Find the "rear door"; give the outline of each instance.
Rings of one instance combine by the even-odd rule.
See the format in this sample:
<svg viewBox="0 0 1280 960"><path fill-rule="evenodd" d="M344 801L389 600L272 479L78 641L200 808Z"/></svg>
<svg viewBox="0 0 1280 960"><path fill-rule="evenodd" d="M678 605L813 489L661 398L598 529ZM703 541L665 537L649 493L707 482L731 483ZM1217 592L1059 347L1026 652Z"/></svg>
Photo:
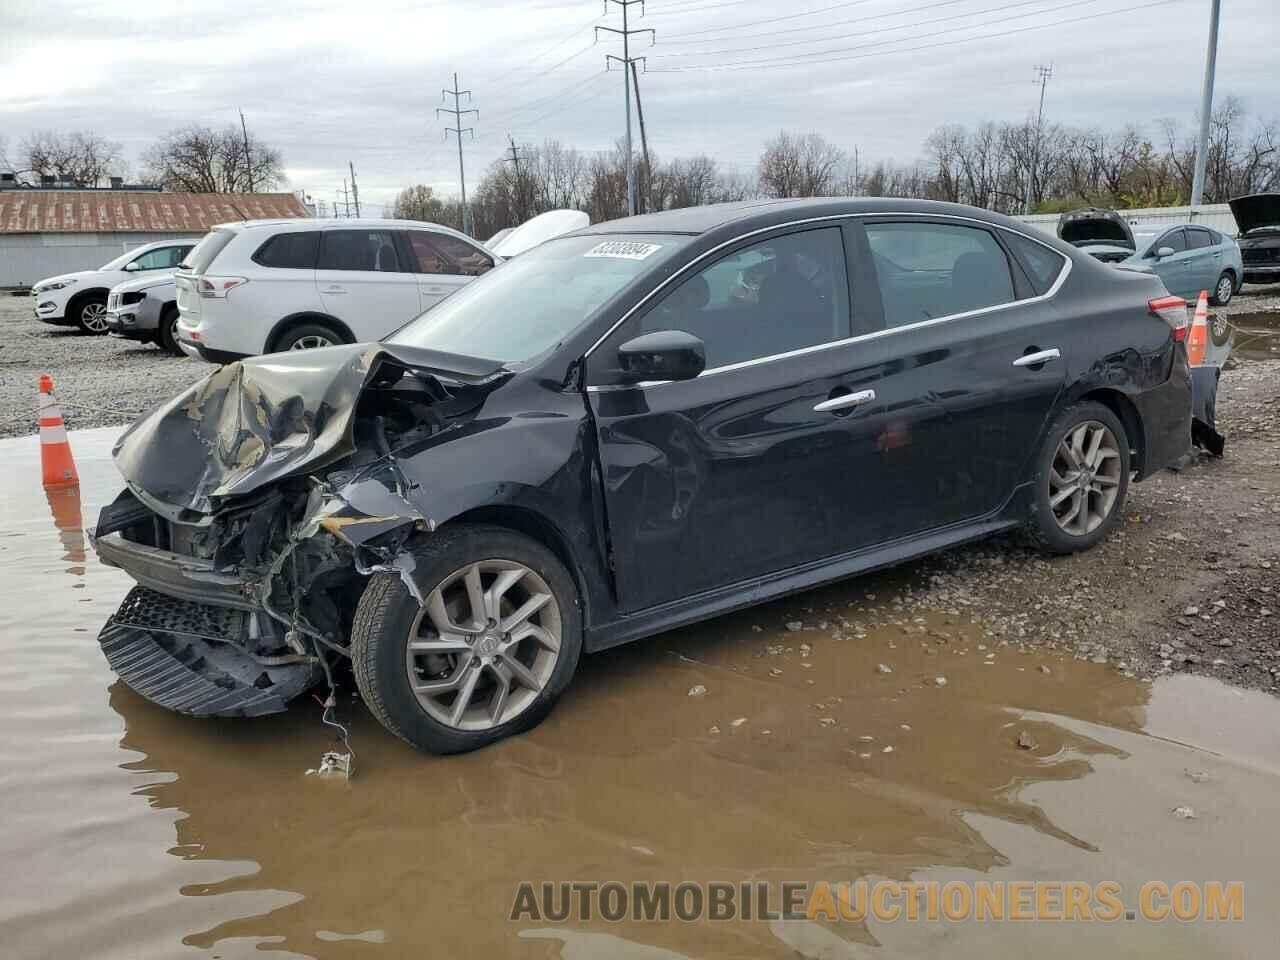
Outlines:
<svg viewBox="0 0 1280 960"><path fill-rule="evenodd" d="M1197 291L1191 290L1195 283L1192 265L1193 254L1188 249L1187 237L1183 228L1179 227L1168 231L1157 240L1148 251L1147 257L1157 275L1161 278L1170 293L1186 298L1194 298ZM1165 247L1173 249L1173 253L1164 257L1158 256L1158 251Z"/></svg>
<svg viewBox="0 0 1280 960"><path fill-rule="evenodd" d="M493 267L495 262L491 255L470 244L451 235L423 229L410 229L401 232L405 241L404 250L407 261L417 273L420 310L425 311L458 290L464 285Z"/></svg>
<svg viewBox="0 0 1280 960"><path fill-rule="evenodd" d="M877 437L875 467L859 474L864 507L872 506L875 540L884 541L992 514L1004 505L1024 477L1044 425L1066 378L1064 320L1046 295L1068 260L1050 248L1026 237L1016 240L1042 252L1041 278L1034 285L1000 231L979 224L940 219L877 217L862 221L867 252L883 319L882 333L863 348L866 360L876 359L876 378L867 381L885 410Z"/></svg>
<svg viewBox="0 0 1280 960"><path fill-rule="evenodd" d="M376 341L420 313L418 275L402 259L393 230L363 228L359 229L335 229L322 231L315 280L325 312L346 324L360 341Z"/></svg>
<svg viewBox="0 0 1280 960"><path fill-rule="evenodd" d="M1214 236L1208 229L1200 227L1189 227L1185 231L1188 239L1189 269L1189 285L1195 292L1196 297L1201 289L1213 295L1217 278L1223 267L1223 248L1215 243Z"/></svg>

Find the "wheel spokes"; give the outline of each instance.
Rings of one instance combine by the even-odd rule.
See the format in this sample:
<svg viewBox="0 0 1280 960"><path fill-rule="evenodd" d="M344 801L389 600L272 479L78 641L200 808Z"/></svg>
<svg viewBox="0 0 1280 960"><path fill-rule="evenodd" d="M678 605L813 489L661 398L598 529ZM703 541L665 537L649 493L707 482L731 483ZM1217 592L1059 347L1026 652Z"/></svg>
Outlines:
<svg viewBox="0 0 1280 960"><path fill-rule="evenodd" d="M451 721L454 726L459 726L470 704L482 671L476 668L467 668L465 672L456 697L451 709Z"/></svg>
<svg viewBox="0 0 1280 960"><path fill-rule="evenodd" d="M503 632L510 632L527 622L531 617L549 603L552 599L549 593L538 593L531 596L515 611L501 620L501 628Z"/></svg>

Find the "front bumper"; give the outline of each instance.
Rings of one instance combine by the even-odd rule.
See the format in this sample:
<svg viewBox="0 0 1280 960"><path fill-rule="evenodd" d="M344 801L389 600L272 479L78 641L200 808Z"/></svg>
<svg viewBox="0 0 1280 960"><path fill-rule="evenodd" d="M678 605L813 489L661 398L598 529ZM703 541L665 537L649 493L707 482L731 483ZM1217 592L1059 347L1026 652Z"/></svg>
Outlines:
<svg viewBox="0 0 1280 960"><path fill-rule="evenodd" d="M1255 266L1246 264L1243 269L1243 278L1242 283L1259 284L1270 284L1280 282L1280 263L1263 266Z"/></svg>
<svg viewBox="0 0 1280 960"><path fill-rule="evenodd" d="M167 595L197 602L250 611L262 611L251 590L239 577L220 572L211 561L182 555L125 539L120 531L94 538L94 546L101 560L108 565L122 568L143 586Z"/></svg>
<svg viewBox="0 0 1280 960"><path fill-rule="evenodd" d="M32 307L34 319L55 325L68 325L72 322L65 315L66 302L49 292L39 293L32 292Z"/></svg>
<svg viewBox="0 0 1280 960"><path fill-rule="evenodd" d="M160 302L147 296L138 301L118 306L108 311L107 329L111 334L134 340L150 340L158 337Z"/></svg>

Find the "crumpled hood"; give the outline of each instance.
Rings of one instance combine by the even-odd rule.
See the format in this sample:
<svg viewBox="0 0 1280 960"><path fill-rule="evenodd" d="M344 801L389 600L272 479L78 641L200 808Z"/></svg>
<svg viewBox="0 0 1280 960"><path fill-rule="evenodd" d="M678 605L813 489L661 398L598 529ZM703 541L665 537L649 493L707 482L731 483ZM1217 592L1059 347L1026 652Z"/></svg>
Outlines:
<svg viewBox="0 0 1280 960"><path fill-rule="evenodd" d="M1241 236L1258 227L1271 226L1280 227L1280 193L1241 196L1230 200L1229 204Z"/></svg>
<svg viewBox="0 0 1280 960"><path fill-rule="evenodd" d="M228 364L135 422L117 441L113 453L117 467L136 495L174 508L210 513L215 499L246 494L291 475L325 466L352 452L354 416L357 399L366 386L383 376L400 377L405 369L433 373L442 379L477 384L490 379L503 368L495 362L378 342L270 355Z"/></svg>

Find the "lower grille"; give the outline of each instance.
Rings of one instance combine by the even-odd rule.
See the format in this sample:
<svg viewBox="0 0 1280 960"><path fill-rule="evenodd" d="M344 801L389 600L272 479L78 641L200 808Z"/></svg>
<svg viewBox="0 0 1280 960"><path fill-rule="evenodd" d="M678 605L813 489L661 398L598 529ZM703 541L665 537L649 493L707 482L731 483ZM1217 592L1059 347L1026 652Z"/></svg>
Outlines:
<svg viewBox="0 0 1280 960"><path fill-rule="evenodd" d="M163 632L227 642L240 642L245 637L245 611L179 599L140 587L131 591L112 619L118 624L149 631Z"/></svg>

